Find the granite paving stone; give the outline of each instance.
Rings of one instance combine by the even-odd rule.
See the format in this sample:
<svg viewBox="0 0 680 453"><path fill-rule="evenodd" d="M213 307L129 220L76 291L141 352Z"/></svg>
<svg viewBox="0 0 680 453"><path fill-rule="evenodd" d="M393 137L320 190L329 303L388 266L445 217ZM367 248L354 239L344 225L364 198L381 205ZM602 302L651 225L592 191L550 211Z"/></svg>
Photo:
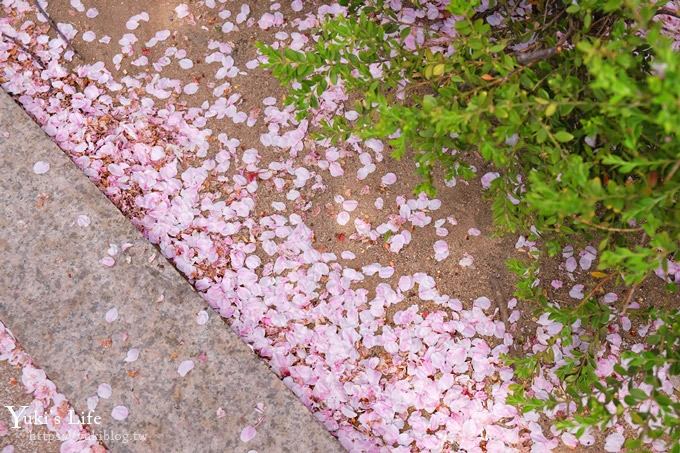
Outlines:
<svg viewBox="0 0 680 453"><path fill-rule="evenodd" d="M96 395L99 384L110 384L112 391L110 398L100 398L94 413L103 419L90 427L111 451L176 451L283 452L342 451L339 444L253 352L235 335L218 315L211 313L207 323L201 326L196 320L199 310L211 311L205 302L163 257L98 190L6 94L0 91L0 258L0 318L9 325L20 342L80 413L87 411L86 398ZM129 416L120 422L111 418L113 407L121 405L129 408ZM242 442L239 435L247 425L256 425L257 435L248 442ZM116 246L119 250L112 268L100 263ZM33 167L37 161L49 162L49 171L36 175ZM195 367L182 377L178 371L182 362L192 360ZM130 362L123 360L132 348L140 350L138 359ZM114 307L118 318L108 323L105 316Z"/></svg>

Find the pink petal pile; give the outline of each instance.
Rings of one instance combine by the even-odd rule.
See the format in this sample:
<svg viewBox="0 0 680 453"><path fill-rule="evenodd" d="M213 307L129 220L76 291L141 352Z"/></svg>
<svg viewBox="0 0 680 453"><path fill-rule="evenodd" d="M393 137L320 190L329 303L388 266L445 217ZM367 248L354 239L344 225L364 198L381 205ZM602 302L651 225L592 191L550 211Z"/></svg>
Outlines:
<svg viewBox="0 0 680 453"><path fill-rule="evenodd" d="M55 434L61 441L61 453L88 452L96 453L106 451L99 444L96 436L89 433L87 429L77 421L78 417L68 401L63 394L58 393L55 384L47 377L45 372L34 365L31 358L20 346L11 332L0 321L0 362L6 362L10 365L21 368L21 382L27 393L31 394L33 399L21 416L39 421L47 430ZM6 434L8 429L13 429L0 422L0 437ZM20 429L33 429L30 425L26 425L20 420ZM15 408L18 414L21 408Z"/></svg>

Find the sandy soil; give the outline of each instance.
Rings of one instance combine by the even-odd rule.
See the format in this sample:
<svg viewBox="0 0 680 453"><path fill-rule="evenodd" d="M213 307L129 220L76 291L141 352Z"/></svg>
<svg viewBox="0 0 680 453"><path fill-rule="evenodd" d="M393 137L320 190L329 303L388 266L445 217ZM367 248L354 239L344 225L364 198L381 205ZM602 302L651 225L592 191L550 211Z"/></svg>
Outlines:
<svg viewBox="0 0 680 453"><path fill-rule="evenodd" d="M442 264L433 259L432 245L438 238L431 225L419 231L411 245L398 254L388 254L395 269L395 276L415 272L424 272L437 277L441 292L458 298L465 303L485 295L501 293L505 300L511 298L513 279L502 263L510 256L521 257L514 247L515 237L498 238L494 233L489 203L483 199L480 181L460 182L453 189L440 183L437 194L443 205L433 216L433 220L453 216L458 222L457 226L450 226L447 238L452 257ZM164 49L173 45L186 50L194 65L190 71L183 70L174 62L163 70L163 76L188 82L197 81L201 88L194 96L180 95L177 100L188 107L197 106L210 99L211 83L214 67L202 62L207 44L211 39L226 40L219 28L220 20L215 14L220 8L210 9L197 2L188 2L197 26L175 18L174 9L178 2L154 1L143 6L135 2L92 2L99 10L99 15L91 20L69 8L68 0L52 0L47 11L58 22L72 23L80 31L95 31L97 37L107 35L112 38L109 44L82 41L81 32L71 43L81 57L74 58L73 65L103 61L116 76L141 74L144 70L131 64L132 58L124 58L119 70L110 62L120 47L116 43L126 32L125 23L129 17L142 11L163 11L152 15L149 22L140 22L139 28L133 32L140 40L134 48L153 61L161 56ZM340 207L332 201L336 194L358 201L357 216L375 225L381 223L387 209L378 210L373 207L375 197L383 197L386 208L399 195L412 197L413 188L419 181L412 163L386 158L380 165L380 170L371 174L359 188L353 178L327 178L328 189L321 193L306 194L309 201L324 209L310 223L324 249L336 253L349 249L356 254L355 268L385 260L385 245L346 240L353 230L352 222L342 227L334 220ZM265 70L257 68L234 80L233 91L243 94L245 112L262 107L262 99L270 96L282 101L286 93L276 79ZM240 149L257 148L266 160L271 149L262 146L259 141L260 134L266 131L266 125L260 121L253 127L219 120L208 122L214 136L223 131L241 141ZM255 43L271 41L272 33L253 26L226 35L233 44L235 65L243 69L246 62L256 57ZM257 191L257 205L267 207L274 201L286 201L266 184ZM149 50L140 45L152 37L156 31L167 28L173 33L169 40ZM307 2L303 11L295 13L284 3L281 8L286 18L299 17L316 6ZM386 188L380 185L381 175L392 171L398 175L397 183ZM463 269L456 265L464 252L474 256L474 267ZM267 2L257 2L252 8L251 17L259 18L268 8ZM241 3L229 1L223 6L237 12ZM345 173L353 174L359 166L350 161ZM469 228L477 228L483 233L474 238L467 233Z"/></svg>

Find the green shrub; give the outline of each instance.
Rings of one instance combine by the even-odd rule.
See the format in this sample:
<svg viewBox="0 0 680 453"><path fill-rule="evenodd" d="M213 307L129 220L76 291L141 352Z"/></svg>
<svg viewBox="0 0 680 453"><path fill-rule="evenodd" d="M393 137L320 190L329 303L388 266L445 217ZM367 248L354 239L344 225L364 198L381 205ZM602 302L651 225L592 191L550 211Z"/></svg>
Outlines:
<svg viewBox="0 0 680 453"><path fill-rule="evenodd" d="M551 412L558 404L575 408L568 416L553 419L556 429L574 432L578 438L589 428L605 429L625 413L644 435L637 435L626 440L625 446L632 452L642 449L644 439L664 439L670 442L673 453L680 452L680 404L677 399L677 391L664 386L659 376L661 369L666 376L680 376L680 311L651 309L630 315L641 328L649 329L642 350L624 351L613 368L614 373L603 378L597 375L599 357L607 357L600 353L607 350L605 339L610 332L609 327L615 317L612 308L588 295L575 306L561 307L548 301L543 289L534 285L538 268L535 264L528 266L517 260L509 260L508 268L519 277L516 293L517 298L538 301L551 320L562 325L561 329L547 340L548 345L544 350L532 355L505 358L506 363L514 367L517 383L511 386L512 393L507 401L523 411ZM531 386L538 375L554 375L560 382L559 389L545 398L539 398L532 394ZM652 390L648 393L640 388L643 382ZM559 362L555 357L556 351L564 356Z"/></svg>
<svg viewBox="0 0 680 453"><path fill-rule="evenodd" d="M348 92L361 94L356 106L360 119L351 123L339 115L324 124L326 134L339 140L351 134L386 139L399 131L399 137L388 139L395 158L414 158L424 181L415 190L433 193L432 170L438 163L449 176L470 177L474 174L461 156L473 150L500 169L502 177L494 181L493 211L497 225L506 231L526 230L532 224L549 239L561 239L576 232L603 232L601 268L620 270L628 283L639 282L677 251L680 234L680 210L676 204L680 187L680 153L678 135L680 128L680 58L653 18L657 9L650 1L590 0L559 6L516 19L507 26L493 28L473 9L476 2L463 0L450 3L448 11L462 17L456 23L458 37L452 40L453 53L434 52L424 45L413 51L404 47L403 40L413 29L399 24L395 13L379 4L356 5L355 14L326 21L315 47L305 52L260 46L274 75L286 86L298 81L300 87L291 90L289 100L304 117L318 105L318 97L329 85L341 81ZM380 65L381 77L372 76L371 65ZM511 50L527 42L533 43L523 52Z"/></svg>
<svg viewBox="0 0 680 453"><path fill-rule="evenodd" d="M680 240L680 209L677 204L680 188L680 57L657 19L661 8L648 0L595 0L535 2L531 11L517 12L513 2L491 2L488 10L479 13L477 0L452 0L446 10L455 19L455 37L422 23L407 25L383 2L350 1L348 17L335 17L323 23L318 41L306 51L259 46L268 59L267 68L290 90L288 101L296 107L301 117L308 116L319 106L319 96L331 85L340 84L356 100L357 121L348 121L341 114L321 123L321 133L338 141L353 135L386 140L396 159L413 159L423 180L414 190L434 193L433 170L442 169L446 177L471 178L474 173L465 158L476 152L501 173L491 186L493 216L500 231L526 233L533 224L552 255L574 237L598 240L601 253L598 269L613 282L619 279L634 287L676 255ZM601 404L588 396L598 380L592 372L595 349L575 358L557 374L565 380L566 394L580 405L570 422L578 426L604 426L610 418ZM661 364L671 364L671 373L680 374L677 353L671 352L678 342L678 314L653 312L672 326L642 359L634 357L622 376L652 381ZM610 321L611 312L589 297L576 308L558 308L538 293L534 299L566 328L557 336L565 343L571 340L570 326L577 320L587 323L589 335L596 336ZM648 426L647 433L679 439L678 406L670 403L661 420L665 427L661 433L647 415L637 415L640 426ZM534 356L513 361L519 374L527 369L526 379L552 358ZM532 403L521 385L516 389L515 404L530 411ZM600 390L616 401L619 384L613 380ZM425 45L404 45L418 30L423 33Z"/></svg>

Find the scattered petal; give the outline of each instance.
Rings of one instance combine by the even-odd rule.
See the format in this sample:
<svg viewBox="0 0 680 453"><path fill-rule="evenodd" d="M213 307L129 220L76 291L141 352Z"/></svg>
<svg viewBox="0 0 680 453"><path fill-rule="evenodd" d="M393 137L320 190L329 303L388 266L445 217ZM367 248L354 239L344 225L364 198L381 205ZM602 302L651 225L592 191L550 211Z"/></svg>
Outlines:
<svg viewBox="0 0 680 453"><path fill-rule="evenodd" d="M473 265L474 261L473 257L470 255L466 253L464 253L463 257L459 260L459 264L460 266L465 268L470 267Z"/></svg>
<svg viewBox="0 0 680 453"><path fill-rule="evenodd" d="M619 452L622 448L625 441L625 437L619 432L614 432L606 437L605 442L604 448L606 452Z"/></svg>
<svg viewBox="0 0 680 453"><path fill-rule="evenodd" d="M256 429L252 426L248 425L249 426L244 427L240 435L240 440L245 443L245 442L249 442L251 440L255 437L257 433Z"/></svg>
<svg viewBox="0 0 680 453"><path fill-rule="evenodd" d="M128 409L126 406L118 405L120 406L115 406L112 410L111 414L112 418L118 421L122 421L126 419L128 417L129 413Z"/></svg>
<svg viewBox="0 0 680 453"><path fill-rule="evenodd" d="M336 220L338 224L343 226L347 224L348 223L350 219L350 215L349 213L345 211L341 211L337 216Z"/></svg>
<svg viewBox="0 0 680 453"><path fill-rule="evenodd" d="M105 320L107 323L111 323L117 320L118 318L118 311L116 307L115 307L108 310L105 315Z"/></svg>
<svg viewBox="0 0 680 453"><path fill-rule="evenodd" d="M481 177L481 182L483 189L488 189L491 187L491 183L500 176L500 174L496 172L488 172Z"/></svg>
<svg viewBox="0 0 680 453"><path fill-rule="evenodd" d="M569 296L575 299L581 300L585 297L583 292L584 288L584 284L577 284L573 286L569 292Z"/></svg>
<svg viewBox="0 0 680 453"><path fill-rule="evenodd" d="M206 310L203 310L199 311L196 317L196 321L198 325L206 325L209 319L209 315L207 311Z"/></svg>
<svg viewBox="0 0 680 453"><path fill-rule="evenodd" d="M127 351L126 357L124 361L128 363L129 363L133 362L137 360L139 356L139 352L140 352L138 348L133 348Z"/></svg>
<svg viewBox="0 0 680 453"><path fill-rule="evenodd" d="M449 256L449 248L446 242L442 240L439 240L434 243L435 261L442 261Z"/></svg>
<svg viewBox="0 0 680 453"><path fill-rule="evenodd" d="M397 178L396 174L390 172L384 175L381 180L381 183L386 186L394 184L397 180Z"/></svg>
<svg viewBox="0 0 680 453"><path fill-rule="evenodd" d="M47 173L50 169L50 165L48 162L42 161L37 161L33 166L33 172L36 174L41 175Z"/></svg>
<svg viewBox="0 0 680 453"><path fill-rule="evenodd" d="M189 15L189 12L188 7L186 4L182 3L183 4L179 4L175 9L175 12L178 18L181 19Z"/></svg>
<svg viewBox="0 0 680 453"><path fill-rule="evenodd" d="M481 235L481 231L479 229L475 228L471 228L469 229L468 230L468 235L471 236L477 236Z"/></svg>
<svg viewBox="0 0 680 453"><path fill-rule="evenodd" d="M91 221L89 217L89 216L82 214L77 217L76 222L78 226L82 227L86 227L90 225Z"/></svg>
<svg viewBox="0 0 680 453"><path fill-rule="evenodd" d="M101 398L107 399L111 397L112 395L112 388L109 384L105 383L103 383L98 386L97 393L97 395Z"/></svg>
<svg viewBox="0 0 680 453"><path fill-rule="evenodd" d="M180 364L178 368L178 372L180 376L184 377L185 376L194 368L194 362L191 360L185 360L180 363Z"/></svg>

